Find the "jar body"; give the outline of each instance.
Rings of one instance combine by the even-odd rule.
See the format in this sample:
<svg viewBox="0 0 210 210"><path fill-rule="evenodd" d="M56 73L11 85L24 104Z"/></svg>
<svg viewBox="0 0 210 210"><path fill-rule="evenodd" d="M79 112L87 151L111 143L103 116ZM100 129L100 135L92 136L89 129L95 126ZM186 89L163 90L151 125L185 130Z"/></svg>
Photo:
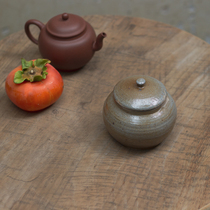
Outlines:
<svg viewBox="0 0 210 210"><path fill-rule="evenodd" d="M42 29L38 40L39 50L43 58L45 58L51 60L51 64L58 70L71 71L77 70L81 68L90 61L94 54L93 45L96 39L96 35L95 32L92 27L87 21L86 23L86 29L80 34L74 37L66 38L62 38L56 37L50 34L45 27Z"/></svg>
<svg viewBox="0 0 210 210"><path fill-rule="evenodd" d="M140 148L144 149L153 147L159 144L169 135L173 128L176 120L177 111L176 106L172 97L168 92L165 102L161 106L155 109L148 111L143 111L143 112L127 110L121 107L115 100L113 91L107 98L104 104L103 111L103 117L105 125L107 129L111 136L123 145L135 148Z"/></svg>

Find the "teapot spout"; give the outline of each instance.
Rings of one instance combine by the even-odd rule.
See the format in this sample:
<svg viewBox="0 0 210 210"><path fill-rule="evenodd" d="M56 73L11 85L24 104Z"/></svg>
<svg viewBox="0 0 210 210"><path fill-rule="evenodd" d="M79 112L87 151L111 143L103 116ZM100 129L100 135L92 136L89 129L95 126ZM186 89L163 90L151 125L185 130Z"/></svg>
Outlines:
<svg viewBox="0 0 210 210"><path fill-rule="evenodd" d="M98 51L102 48L103 44L103 39L107 36L106 33L103 32L101 33L97 36L96 40L93 45L93 49L94 51Z"/></svg>

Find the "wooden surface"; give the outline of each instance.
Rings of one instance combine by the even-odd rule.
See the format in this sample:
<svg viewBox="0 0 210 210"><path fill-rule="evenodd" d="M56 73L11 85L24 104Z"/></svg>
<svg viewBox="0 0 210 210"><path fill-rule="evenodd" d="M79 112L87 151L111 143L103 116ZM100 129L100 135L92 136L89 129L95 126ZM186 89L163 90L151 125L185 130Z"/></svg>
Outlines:
<svg viewBox="0 0 210 210"><path fill-rule="evenodd" d="M104 46L84 68L77 72L71 73L61 73L63 77L65 88L62 96L54 105L42 111L35 113L29 113L21 110L11 103L5 92L4 83L9 72L19 64L22 57L28 60L41 57L37 47L28 39L23 31L13 34L0 42L0 142L0 209L34 210L101 209L113 210L118 209L188 209L192 210L201 208L210 202L210 80L209 76L210 68L210 46L202 40L188 33L164 24L149 20L138 18L111 16L86 16L85 18L93 26L97 33L104 31L108 35L104 42ZM163 83L176 102L178 114L176 124L170 136L159 146L151 150L137 150L124 147L111 138L104 125L102 115L102 109L104 101L117 82L126 76L144 74L154 77ZM34 29L34 33L38 34L38 30Z"/></svg>

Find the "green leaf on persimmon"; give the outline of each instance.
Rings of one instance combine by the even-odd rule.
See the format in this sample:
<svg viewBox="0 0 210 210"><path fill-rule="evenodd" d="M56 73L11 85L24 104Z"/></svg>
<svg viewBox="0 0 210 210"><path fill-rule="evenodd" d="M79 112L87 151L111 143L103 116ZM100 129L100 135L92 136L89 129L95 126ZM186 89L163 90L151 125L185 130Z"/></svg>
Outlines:
<svg viewBox="0 0 210 210"><path fill-rule="evenodd" d="M28 68L33 66L33 61L26 61L25 59L21 59L22 67L23 72L24 70L28 69Z"/></svg>
<svg viewBox="0 0 210 210"><path fill-rule="evenodd" d="M23 71L17 71L15 74L14 79L14 83L18 84L22 83L27 79L22 77Z"/></svg>
<svg viewBox="0 0 210 210"><path fill-rule="evenodd" d="M48 63L50 63L50 61L46 59L38 59L34 61L34 65L40 68L42 68L43 71L45 68L47 69L45 65Z"/></svg>

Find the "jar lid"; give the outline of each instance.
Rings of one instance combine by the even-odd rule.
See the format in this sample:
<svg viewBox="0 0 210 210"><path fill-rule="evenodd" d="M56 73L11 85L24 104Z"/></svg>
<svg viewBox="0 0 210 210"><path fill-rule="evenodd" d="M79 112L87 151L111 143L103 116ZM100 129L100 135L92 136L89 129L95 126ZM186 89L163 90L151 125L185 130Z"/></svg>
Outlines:
<svg viewBox="0 0 210 210"><path fill-rule="evenodd" d="M77 15L65 13L58 15L50 19L46 25L47 31L51 34L57 37L65 38L69 38L78 35L84 31L86 27L86 23L84 19L81 17Z"/></svg>
<svg viewBox="0 0 210 210"><path fill-rule="evenodd" d="M158 107L165 101L167 94L166 88L165 87L161 82L154 78L149 76L141 75L134 75L136 76L132 76L125 78L119 82L118 82L114 88L114 97L117 103L121 106L125 108L130 110L141 111L148 111L154 109Z"/></svg>

